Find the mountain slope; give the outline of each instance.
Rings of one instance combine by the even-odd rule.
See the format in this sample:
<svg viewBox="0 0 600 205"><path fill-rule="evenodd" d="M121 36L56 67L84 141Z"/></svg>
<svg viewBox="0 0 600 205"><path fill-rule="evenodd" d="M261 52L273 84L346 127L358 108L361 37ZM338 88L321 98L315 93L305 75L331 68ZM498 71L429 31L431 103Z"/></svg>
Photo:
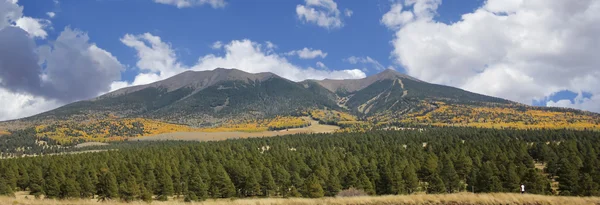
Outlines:
<svg viewBox="0 0 600 205"><path fill-rule="evenodd" d="M200 127L219 125L238 121L264 119L298 114L317 109L328 109L336 112L327 112L328 122L336 122L328 119L359 119L368 123L377 122L402 122L434 124L439 123L488 123L487 118L497 123L505 122L509 123L522 122L527 124L560 122L560 126L579 123L578 127L595 126L600 123L599 114L570 109L533 107L494 97L479 94L452 87L428 83L392 70L386 70L378 74L361 79L337 80L308 80L300 82L294 82L270 73L260 73L254 74L234 69L217 68L209 71L187 71L167 79L146 85L124 88L93 99L72 103L53 110L23 119L0 123L0 131L11 125L22 128L36 124L44 124L68 120L76 122L111 118L141 118ZM525 114L529 110L538 110L543 113L536 112ZM340 117L348 114L356 117ZM538 115L545 120L537 120Z"/></svg>

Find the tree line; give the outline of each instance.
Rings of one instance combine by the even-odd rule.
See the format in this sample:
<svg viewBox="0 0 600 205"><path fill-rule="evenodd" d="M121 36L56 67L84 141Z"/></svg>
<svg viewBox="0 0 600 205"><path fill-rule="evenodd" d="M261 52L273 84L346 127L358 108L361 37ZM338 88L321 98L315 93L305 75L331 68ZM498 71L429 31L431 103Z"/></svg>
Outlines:
<svg viewBox="0 0 600 205"><path fill-rule="evenodd" d="M132 142L120 143L117 151L0 160L0 195L11 195L16 191L28 191L36 197L43 195L48 198L79 198L116 199L125 201L142 200L169 200L174 197L190 201L198 201L210 198L277 197L313 197L334 196L342 190L353 188L360 189L371 195L410 194L419 192L434 193L451 193L464 191L483 192L518 192L520 184L525 184L528 193L579 196L600 196L600 167L598 161L600 139L597 132L561 130L524 130L464 128L429 128L424 131L375 131L360 133L300 134L281 137L229 140L225 141L193 143L187 142ZM558 188L554 189L550 184L554 181L558 182ZM536 168L536 164L545 166L543 170Z"/></svg>

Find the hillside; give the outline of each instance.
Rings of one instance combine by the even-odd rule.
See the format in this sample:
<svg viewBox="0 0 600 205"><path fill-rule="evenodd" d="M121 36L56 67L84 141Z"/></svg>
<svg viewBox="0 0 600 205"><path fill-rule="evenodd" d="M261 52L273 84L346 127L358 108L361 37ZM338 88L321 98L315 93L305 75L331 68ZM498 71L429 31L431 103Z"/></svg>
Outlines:
<svg viewBox="0 0 600 205"><path fill-rule="evenodd" d="M96 124L97 129L80 135L92 135L104 129L111 129L105 124L97 124L103 121L127 120L144 119L150 123L147 128L157 123L167 123L176 126L189 126L183 130L212 127L238 127L282 116L310 116L323 123L343 126L352 130L363 130L381 126L434 125L439 126L506 127L527 129L540 128L600 129L600 114L571 109L536 107L524 105L503 99L479 94L452 87L428 83L392 70L386 70L378 74L361 79L333 80L307 80L300 82L291 81L271 73L249 73L235 69L218 68L210 71L187 71L164 80L149 84L124 88L92 99L72 103L50 111L22 119L4 122L0 122L0 131L4 132L36 126L75 127L73 123ZM102 137L121 139L119 134ZM153 130L143 130L138 133L153 133Z"/></svg>

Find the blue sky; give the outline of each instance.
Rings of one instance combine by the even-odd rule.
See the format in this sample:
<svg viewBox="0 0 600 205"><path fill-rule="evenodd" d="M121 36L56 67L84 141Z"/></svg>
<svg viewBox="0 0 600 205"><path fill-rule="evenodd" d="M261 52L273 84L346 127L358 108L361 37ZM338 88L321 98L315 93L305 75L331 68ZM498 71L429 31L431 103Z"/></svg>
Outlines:
<svg viewBox="0 0 600 205"><path fill-rule="evenodd" d="M20 0L19 4L23 6L25 15L37 18L47 18L47 12L55 12L56 16L52 20L53 29L48 32L48 39L55 39L66 26L87 32L91 40L100 47L112 53L122 63L129 66L127 71L123 72L123 80L132 81L136 74L136 52L119 41L125 34L139 34L149 32L160 37L164 41L170 43L183 63L190 65L195 63L198 57L215 52L210 46L217 41L228 42L232 40L247 39L257 42L270 41L278 46L277 52L286 52L307 47L327 52L327 58L306 60L295 58L287 58L293 63L304 67L313 66L319 60L332 69L347 69L359 66L367 68L366 75L374 74L380 71L371 65L353 65L342 60L352 56L363 57L369 56L386 67L391 66L404 73L402 66L395 64L389 53L394 49L390 43L394 33L379 23L381 16L387 12L391 5L390 0L356 1L339 2L337 7L341 10L348 9L353 10L353 16L344 19L344 28L328 30L299 20L294 12L297 5L304 4L303 0L229 1L225 8L213 8L207 5L183 8L157 3L147 0L95 0L91 1L69 0L61 0L57 5L52 1ZM441 5L437 19L443 22L453 22L459 20L463 13L473 11L482 4L482 0L448 0Z"/></svg>
<svg viewBox="0 0 600 205"><path fill-rule="evenodd" d="M600 61L592 54L600 51L599 1L583 0L581 4L568 4L561 0L347 0L92 0L0 0L0 14L7 22L0 22L0 47L25 49L0 54L9 63L0 68L0 83L0 98L17 100L1 103L9 105L0 110L0 120L27 116L78 100L88 99L119 88L162 80L185 70L205 70L217 67L233 67L250 72L272 72L297 81L309 78L360 78L391 68L431 83L443 84L532 105L569 107L600 112ZM38 66L18 59L38 59ZM591 14L583 18L577 15L586 12ZM41 82L30 86L23 82ZM561 9L567 6L571 9L566 12ZM26 81L9 81L18 78Z"/></svg>

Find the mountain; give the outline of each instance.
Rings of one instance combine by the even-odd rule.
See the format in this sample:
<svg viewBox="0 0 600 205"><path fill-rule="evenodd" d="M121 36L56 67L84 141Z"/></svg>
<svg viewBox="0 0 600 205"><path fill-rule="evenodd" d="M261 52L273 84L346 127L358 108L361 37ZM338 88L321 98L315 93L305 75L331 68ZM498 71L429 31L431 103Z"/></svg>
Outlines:
<svg viewBox="0 0 600 205"><path fill-rule="evenodd" d="M596 114L576 110L566 109L533 107L494 97L479 94L452 87L428 83L389 69L377 74L361 79L335 80L329 79L294 82L271 73L249 73L235 69L218 68L210 71L187 71L167 79L149 84L124 88L92 99L72 103L53 110L30 117L0 124L38 124L66 120L83 121L91 119L114 118L143 118L200 127L217 125L236 120L272 118L276 116L285 116L294 115L317 109L327 109L356 116L363 121L407 121L421 123L465 123L479 122L488 118L500 116L508 120L538 122L531 113L518 118L520 112L531 110L548 110L574 113L586 117L581 119L594 123L600 119Z"/></svg>

